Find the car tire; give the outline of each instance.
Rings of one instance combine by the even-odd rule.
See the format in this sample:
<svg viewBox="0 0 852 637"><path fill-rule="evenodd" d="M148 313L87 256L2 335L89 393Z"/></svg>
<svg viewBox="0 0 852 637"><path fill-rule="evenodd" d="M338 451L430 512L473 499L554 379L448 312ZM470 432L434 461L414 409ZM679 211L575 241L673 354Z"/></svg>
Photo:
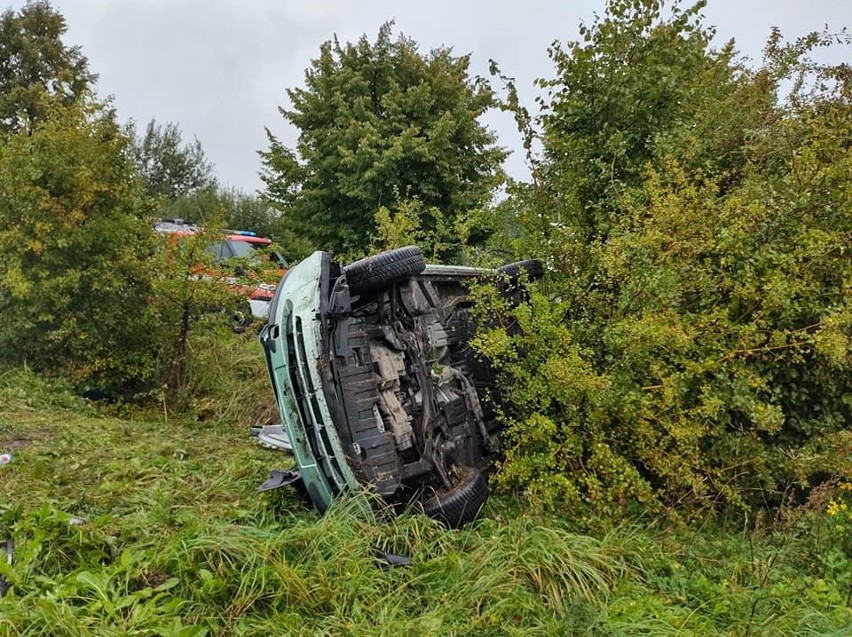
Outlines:
<svg viewBox="0 0 852 637"><path fill-rule="evenodd" d="M479 470L471 467L459 467L459 482L451 490L441 493L436 493L422 501L423 513L450 528L457 528L473 520L478 514L488 496L488 486L485 478Z"/></svg>
<svg viewBox="0 0 852 637"><path fill-rule="evenodd" d="M545 272L542 264L539 260L531 259L507 264L502 266L497 269L497 273L505 275L509 278L511 282L516 282L520 277L522 272L525 272L528 280L533 281L541 278Z"/></svg>
<svg viewBox="0 0 852 637"><path fill-rule="evenodd" d="M346 279L351 295L361 295L371 292L381 290L398 281L404 280L414 275L421 273L425 268L425 260L421 250L416 246L408 246L384 252L356 261L344 268Z"/></svg>
<svg viewBox="0 0 852 637"><path fill-rule="evenodd" d="M252 324L254 318L249 303L240 303L234 310L230 311L228 317L230 328L234 333L241 334L245 332L248 327Z"/></svg>

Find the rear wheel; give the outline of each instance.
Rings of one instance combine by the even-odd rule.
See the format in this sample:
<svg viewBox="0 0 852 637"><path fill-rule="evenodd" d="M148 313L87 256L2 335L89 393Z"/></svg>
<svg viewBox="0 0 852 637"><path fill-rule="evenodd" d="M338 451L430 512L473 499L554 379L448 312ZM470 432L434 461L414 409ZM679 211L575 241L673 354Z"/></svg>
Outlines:
<svg viewBox="0 0 852 637"><path fill-rule="evenodd" d="M355 262L344 268L347 283L351 294L358 295L381 290L396 282L403 280L420 273L425 269L425 260L421 250L416 246L407 246L400 248L380 253Z"/></svg>
<svg viewBox="0 0 852 637"><path fill-rule="evenodd" d="M542 277L544 273L544 269L542 263L534 259L529 260L524 260L504 265L497 269L498 273L506 275L512 282L516 282L520 277L522 272L525 272L528 280L531 281L536 280Z"/></svg>

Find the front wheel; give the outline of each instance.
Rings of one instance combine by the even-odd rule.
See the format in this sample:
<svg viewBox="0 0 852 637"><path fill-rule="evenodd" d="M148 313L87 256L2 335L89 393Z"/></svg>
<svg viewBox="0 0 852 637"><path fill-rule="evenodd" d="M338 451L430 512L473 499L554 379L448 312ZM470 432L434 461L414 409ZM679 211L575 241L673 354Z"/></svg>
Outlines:
<svg viewBox="0 0 852 637"><path fill-rule="evenodd" d="M374 255L354 262L344 268L347 283L351 294L360 295L381 290L396 282L404 280L420 273L425 269L425 260L421 250L416 246L407 246Z"/></svg>
<svg viewBox="0 0 852 637"><path fill-rule="evenodd" d="M450 490L443 492L436 492L422 501L422 506L424 514L437 520L449 528L457 528L473 520L478 514L488 496L488 486L486 480L481 471L471 467L456 467L455 472L456 477L455 484Z"/></svg>

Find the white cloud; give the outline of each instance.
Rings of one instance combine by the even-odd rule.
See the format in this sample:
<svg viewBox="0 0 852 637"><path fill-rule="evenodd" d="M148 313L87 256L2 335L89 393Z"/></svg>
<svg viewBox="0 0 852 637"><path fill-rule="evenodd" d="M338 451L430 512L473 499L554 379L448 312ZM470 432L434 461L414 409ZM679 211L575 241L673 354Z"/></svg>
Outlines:
<svg viewBox="0 0 852 637"><path fill-rule="evenodd" d="M336 34L343 41L353 41L365 33L372 39L382 23L395 18L397 30L419 42L423 50L450 45L458 55L472 53L472 72L485 75L489 57L497 60L506 74L516 77L521 94L532 107L534 79L554 74L546 52L553 39L574 40L579 20L590 21L594 11L603 12L604 0L528 0L524 2L437 0L413 3L385 0L315 0L307 3L294 0L52 0L69 24L67 43L81 45L93 71L100 74L98 89L101 95L113 94L120 118L133 118L143 125L152 118L179 123L186 137L198 136L221 181L249 191L260 187L258 150L266 148L265 126L291 144L296 137L277 112L278 106L286 103L286 89L302 85L304 71L322 43ZM790 37L830 24L838 27L851 18L848 0L777 1L769 3L758 0L712 0L705 12L709 23L717 24L720 41L736 38L739 50L757 60L771 26L777 25ZM497 131L503 145L516 149L519 143L511 118L496 114L487 120ZM516 175L523 173L523 162L517 151L507 167Z"/></svg>

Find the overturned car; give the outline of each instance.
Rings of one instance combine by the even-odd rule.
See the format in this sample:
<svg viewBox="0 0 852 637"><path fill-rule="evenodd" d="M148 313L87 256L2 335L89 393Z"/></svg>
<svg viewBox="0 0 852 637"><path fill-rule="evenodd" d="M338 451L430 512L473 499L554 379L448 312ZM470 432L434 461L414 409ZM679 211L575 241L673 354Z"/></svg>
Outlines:
<svg viewBox="0 0 852 637"><path fill-rule="evenodd" d="M318 251L287 272L271 304L268 322L261 334L276 400L293 449L301 482L314 505L323 512L338 493L367 486L391 504L402 507L413 504L448 526L458 526L474 518L489 492L483 473L499 450L499 425L491 405L494 394L491 373L467 345L475 330L469 286L476 278L495 274L491 271L461 266L427 265L419 248L411 246L378 254L344 267L334 262L328 253ZM539 262L527 261L501 267L504 293L520 301L521 289L511 283L523 272L531 279L542 275Z"/></svg>

